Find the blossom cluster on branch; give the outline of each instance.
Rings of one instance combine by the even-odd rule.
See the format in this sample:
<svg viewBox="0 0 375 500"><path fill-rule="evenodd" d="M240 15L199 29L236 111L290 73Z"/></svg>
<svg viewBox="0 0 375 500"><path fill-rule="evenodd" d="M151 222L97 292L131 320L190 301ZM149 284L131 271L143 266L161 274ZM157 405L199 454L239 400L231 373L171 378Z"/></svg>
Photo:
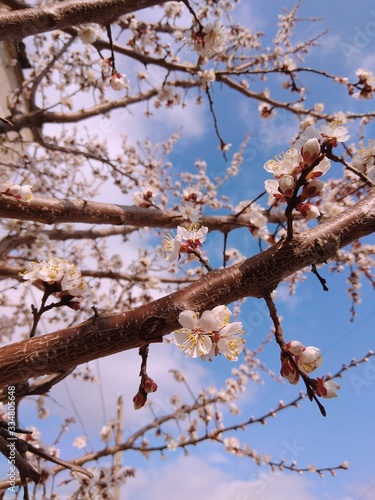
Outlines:
<svg viewBox="0 0 375 500"><path fill-rule="evenodd" d="M299 151L295 148L290 149L279 159L270 160L263 165L267 172L273 173L275 180L265 180L265 190L279 202L287 202L291 209L295 208L304 217L309 220L320 216L319 209L310 200L320 194L324 188L324 182L318 179L328 171L331 166L327 154L340 143L347 141L350 137L348 133L348 129L335 123L328 125L322 125L320 131L313 126L308 127L298 141L301 146Z"/></svg>
<svg viewBox="0 0 375 500"><path fill-rule="evenodd" d="M175 342L183 351L186 356L194 358L200 356L203 360L208 359L212 362L212 357L221 354L225 355L229 361L237 361L239 355L244 348L245 340L241 337L244 333L242 329L242 323L238 322L228 323L232 313L226 306L218 306L213 309L204 311L202 314L189 310L182 311L179 315L178 321L183 328L175 332Z"/></svg>
<svg viewBox="0 0 375 500"><path fill-rule="evenodd" d="M40 285L45 288L48 295L53 294L60 298L63 303L74 309L79 309L81 300L91 294L89 284L83 278L81 273L76 266L63 259L53 258L48 261L34 262L30 263L24 273L22 273L22 277L26 282L27 286L33 284L37 286Z"/></svg>
<svg viewBox="0 0 375 500"><path fill-rule="evenodd" d="M285 378L292 384L297 384L300 378L301 372L305 374L309 374L317 369L322 363L322 356L320 351L321 350L313 346L306 347L300 342L295 340L287 343L285 347L285 351L281 351L281 375ZM324 398L331 398L337 396L337 391L340 387L333 379L324 380L324 377L320 378L318 377L313 385L314 390L317 395ZM313 382L311 378L309 382Z"/></svg>

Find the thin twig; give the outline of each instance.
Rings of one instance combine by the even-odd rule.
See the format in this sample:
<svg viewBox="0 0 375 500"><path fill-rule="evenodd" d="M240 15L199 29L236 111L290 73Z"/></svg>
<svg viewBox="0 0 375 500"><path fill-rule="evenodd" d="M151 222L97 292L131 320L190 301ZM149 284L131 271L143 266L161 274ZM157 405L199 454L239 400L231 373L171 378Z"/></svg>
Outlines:
<svg viewBox="0 0 375 500"><path fill-rule="evenodd" d="M317 269L316 264L313 264L312 267L311 271L318 279L321 284L324 291L329 291L329 289L326 285L326 279L322 277L319 273Z"/></svg>

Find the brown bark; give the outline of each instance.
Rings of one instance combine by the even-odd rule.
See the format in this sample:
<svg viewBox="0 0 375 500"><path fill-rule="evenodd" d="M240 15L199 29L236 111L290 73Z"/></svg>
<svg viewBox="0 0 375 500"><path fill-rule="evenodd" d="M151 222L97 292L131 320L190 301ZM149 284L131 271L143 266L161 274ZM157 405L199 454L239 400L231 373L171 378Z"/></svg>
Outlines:
<svg viewBox="0 0 375 500"><path fill-rule="evenodd" d="M156 227L173 228L184 222L183 217L177 212L169 210L159 210L151 208L142 208L135 206L114 205L80 200L63 200L43 198L32 198L29 203L21 203L10 198L0 197L0 216L8 219L27 220L49 224L72 222L99 224L126 225L136 227ZM218 230L224 232L228 232L236 228L249 226L249 218L245 214L238 217L232 216L203 216L200 220L200 224L207 226L211 230Z"/></svg>
<svg viewBox="0 0 375 500"><path fill-rule="evenodd" d="M28 36L60 29L59 30L86 23L96 23L104 25L110 24L120 16L143 9L151 7L163 3L167 0L68 0L63 2L58 2L47 7L40 7L24 9L0 15L0 40L20 40Z"/></svg>
<svg viewBox="0 0 375 500"><path fill-rule="evenodd" d="M95 316L76 326L0 348L0 385L13 384L34 376L52 373L70 369L82 363L122 351L139 347L147 343L160 342L163 336L178 328L178 315L181 310L190 309L201 311L222 304L227 304L247 296L259 298L275 289L282 279L314 263L322 263L334 257L338 249L354 241L375 231L375 188L372 188L364 199L345 211L310 230L295 236L291 242L282 241L263 252L229 268L210 272L205 277L181 290L148 304L129 311Z"/></svg>

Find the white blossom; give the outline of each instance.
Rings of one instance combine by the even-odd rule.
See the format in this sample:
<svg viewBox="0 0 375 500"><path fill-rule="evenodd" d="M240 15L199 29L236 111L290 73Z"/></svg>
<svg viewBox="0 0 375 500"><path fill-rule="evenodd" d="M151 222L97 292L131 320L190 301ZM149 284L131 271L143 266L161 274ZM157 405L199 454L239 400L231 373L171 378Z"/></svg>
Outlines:
<svg viewBox="0 0 375 500"><path fill-rule="evenodd" d="M100 432L100 434L101 440L107 443L109 442L113 434L114 430L114 421L111 421L111 422L103 426Z"/></svg>
<svg viewBox="0 0 375 500"><path fill-rule="evenodd" d="M111 76L113 71L113 67L111 58L107 58L109 59L101 59L98 64L99 64L103 77L107 77Z"/></svg>
<svg viewBox="0 0 375 500"><path fill-rule="evenodd" d="M31 185L26 185L22 186L11 182L0 182L0 196L4 196L16 198L18 201L27 202L31 200L32 196Z"/></svg>
<svg viewBox="0 0 375 500"><path fill-rule="evenodd" d="M83 297L89 293L89 287L87 283L83 278L81 273L75 265L68 262L68 261L57 258L53 258L48 261L42 261L38 263L34 262L30 263L26 270L22 275L23 279L26 280L28 285L35 282L42 282L50 285L55 284L60 296L65 295L70 295L74 297Z"/></svg>
<svg viewBox="0 0 375 500"><path fill-rule="evenodd" d="M375 140L369 140L367 148L363 146L359 151L353 158L352 165L358 170L371 176L374 174L375 162Z"/></svg>
<svg viewBox="0 0 375 500"><path fill-rule="evenodd" d="M183 11L183 7L182 3L175 1L171 1L166 3L165 2L164 7L165 15L169 18L176 19L174 18L179 17L182 15Z"/></svg>
<svg viewBox="0 0 375 500"><path fill-rule="evenodd" d="M183 202L178 205L178 210L183 217L188 220L195 223L199 221L201 213L201 210L199 206L192 202Z"/></svg>
<svg viewBox="0 0 375 500"><path fill-rule="evenodd" d="M91 44L95 42L100 36L100 30L97 24L84 24L79 27L78 31L78 35L81 39L83 43L87 44Z"/></svg>
<svg viewBox="0 0 375 500"><path fill-rule="evenodd" d="M133 194L133 200L135 205L143 208L147 208L153 205L156 197L160 194L159 190L153 186L149 184L145 184L141 186L141 191L138 191Z"/></svg>
<svg viewBox="0 0 375 500"><path fill-rule="evenodd" d="M306 373L310 373L318 368L322 363L322 356L319 349L313 346L309 346L304 349L302 353L297 356L297 363L299 368Z"/></svg>
<svg viewBox="0 0 375 500"><path fill-rule="evenodd" d="M216 54L222 52L226 45L227 35L225 27L223 25L221 20L217 19L213 23L209 23L202 28L195 26L193 28L191 37L188 42L192 49L199 53L201 57L211 58Z"/></svg>
<svg viewBox="0 0 375 500"><path fill-rule="evenodd" d="M234 322L223 327L221 331L219 332L217 341L216 341L219 351L226 356L228 360L237 361L239 354L243 351L245 343L244 339L242 337L243 333L242 327L242 323L238 322Z"/></svg>
<svg viewBox="0 0 375 500"><path fill-rule="evenodd" d="M216 76L215 72L212 68L208 70L199 71L197 75L199 77L200 83L200 87L202 90L206 90L210 88L211 84L216 80Z"/></svg>
<svg viewBox="0 0 375 500"><path fill-rule="evenodd" d="M232 312L225 306L218 306L213 309L204 311L201 315L199 313L189 310L185 310L180 313L178 320L183 328L175 332L175 342L183 351L186 356L195 358L201 356L204 360L207 356L210 359L221 352L230 360L235 361L244 348L243 331L241 322L228 323Z"/></svg>
<svg viewBox="0 0 375 500"><path fill-rule="evenodd" d="M348 127L340 126L338 122L332 122L328 125L323 124L320 129L321 135L323 139L331 143L335 148L339 142L345 142L351 137L348 133Z"/></svg>
<svg viewBox="0 0 375 500"><path fill-rule="evenodd" d="M180 226L177 227L177 233L175 237L169 234L164 238L163 246L165 254L165 259L170 262L179 259L181 253L193 253L204 243L208 230L206 226L199 227L193 224L187 229Z"/></svg>
<svg viewBox="0 0 375 500"><path fill-rule="evenodd" d="M300 165L303 161L302 157L299 153L296 148L291 148L281 157L276 157L268 161L264 165L264 169L268 172L272 173L276 179L277 179L284 175L292 175L300 171Z"/></svg>
<svg viewBox="0 0 375 500"><path fill-rule="evenodd" d="M235 453L240 449L240 443L237 437L231 437L229 438L225 438L223 441L226 451L230 452Z"/></svg>
<svg viewBox="0 0 375 500"><path fill-rule="evenodd" d="M76 438L75 439L73 443L73 447L74 446L79 449L84 448L86 445L87 437L85 436L80 436Z"/></svg>
<svg viewBox="0 0 375 500"><path fill-rule="evenodd" d="M313 125L308 125L303 131L303 132L299 137L294 143L294 145L297 150L301 150L304 145L311 139L316 139L320 142L322 142L322 137L320 131Z"/></svg>
<svg viewBox="0 0 375 500"><path fill-rule="evenodd" d="M333 380L332 379L324 381L324 378L318 378L317 381L318 382L317 387L315 391L318 396L325 398L330 398L337 397L337 392L340 388L340 386Z"/></svg>
<svg viewBox="0 0 375 500"><path fill-rule="evenodd" d="M117 91L122 90L128 88L128 82L125 76L122 75L116 72L114 72L111 77L109 81L110 85L113 89Z"/></svg>

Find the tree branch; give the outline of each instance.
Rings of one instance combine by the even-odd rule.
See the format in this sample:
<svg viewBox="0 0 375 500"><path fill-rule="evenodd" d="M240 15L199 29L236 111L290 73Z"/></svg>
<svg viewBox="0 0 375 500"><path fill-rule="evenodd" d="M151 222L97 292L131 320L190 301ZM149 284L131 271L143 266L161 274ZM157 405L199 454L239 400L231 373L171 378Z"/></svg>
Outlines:
<svg viewBox="0 0 375 500"><path fill-rule="evenodd" d="M75 0L69 0L42 7L28 8L4 14L0 16L0 40L20 40L28 36L60 29L61 30L76 25L88 23L96 23L104 25L110 24L120 16L143 9L163 4L167 0L82 0L78 2Z"/></svg>
<svg viewBox="0 0 375 500"><path fill-rule="evenodd" d="M0 385L13 384L31 377L68 370L80 364L126 350L140 347L148 343L161 342L163 336L179 328L178 316L181 311L187 309L201 311L232 302L248 296L259 298L275 289L282 280L300 270L315 263L322 263L334 257L338 249L361 237L371 234L375 231L375 188L371 188L366 197L340 214L305 232L295 236L291 241L282 240L259 254L228 268L210 272L206 276L189 286L146 305L124 312L95 316L78 325L49 334L15 343L0 349Z"/></svg>
<svg viewBox="0 0 375 500"><path fill-rule="evenodd" d="M68 222L75 222L95 224L102 224L125 225L136 227L153 227L174 228L186 221L179 213L171 210L158 210L151 208L142 208L135 206L127 206L93 202L82 200L63 200L43 198L33 198L26 204L22 204L17 200L10 198L0 197L0 216L9 219L27 220L49 224ZM201 216L199 223L206 226L211 230L216 230L227 232L237 228L250 226L249 218L245 215L239 217L230 215L226 216Z"/></svg>
<svg viewBox="0 0 375 500"><path fill-rule="evenodd" d="M115 109L125 108L131 105L150 100L153 97L157 96L162 87L138 93L133 96L128 96L122 99L101 103L88 108L68 113L64 112L55 112L42 109L37 109L25 114L17 114L12 117L10 122L2 123L0 131L1 134L13 131L19 131L24 128L39 127L47 123L77 123L89 118L105 114ZM192 80L178 80L171 82L172 85L185 89L197 87L200 82ZM86 153L82 152L83 156Z"/></svg>

